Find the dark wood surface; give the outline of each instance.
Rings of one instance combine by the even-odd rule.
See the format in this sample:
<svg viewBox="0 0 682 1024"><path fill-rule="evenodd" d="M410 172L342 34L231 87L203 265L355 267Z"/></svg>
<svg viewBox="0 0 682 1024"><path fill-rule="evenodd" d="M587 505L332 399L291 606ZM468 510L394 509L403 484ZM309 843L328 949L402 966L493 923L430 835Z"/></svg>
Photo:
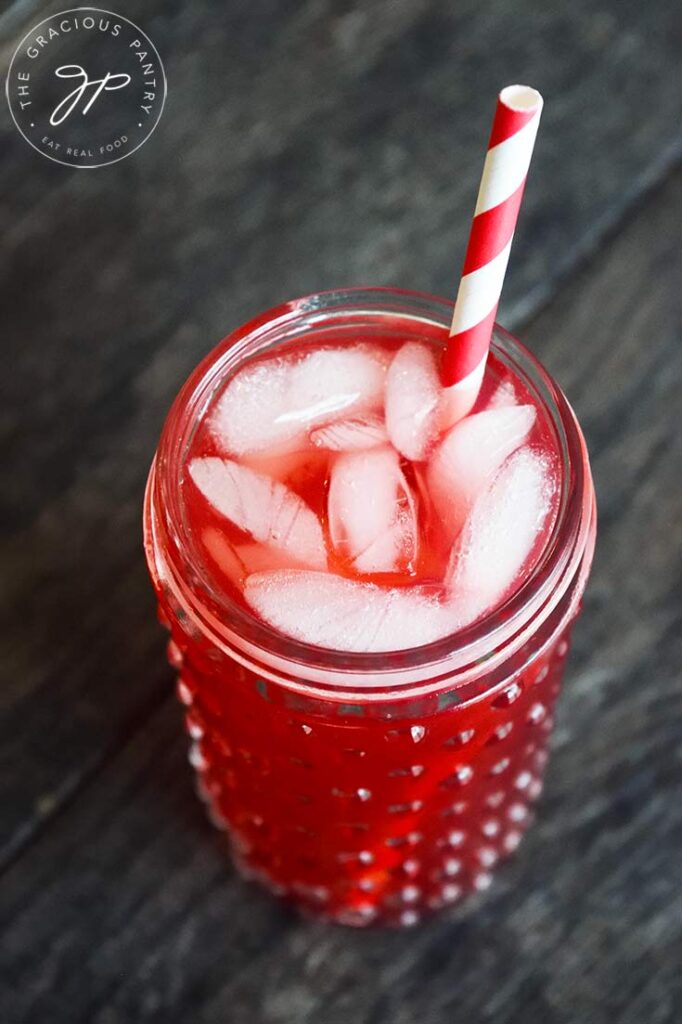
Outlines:
<svg viewBox="0 0 682 1024"><path fill-rule="evenodd" d="M116 8L151 34L167 65L169 101L158 131L133 158L87 173L50 164L27 147L4 112L0 119L3 347L2 402L2 686L0 690L2 983L0 1021L105 1024L141 1021L247 1024L456 1024L460 1021L667 1024L682 1017L682 788L680 784L682 495L680 484L681 301L679 18L675 3L618 1L561 5L378 0L355 7L321 0L219 5L119 3ZM139 518L144 479L166 408L186 373L223 333L250 314L290 296L333 285L382 282L452 293L472 207L492 99L500 83L528 79L545 93L547 105L499 319L519 332L554 372L575 406L590 443L600 506L599 549L561 705L548 784L536 827L486 898L412 932L361 934L306 923L236 877L192 792L183 736L141 554ZM6 64L21 34L48 13L67 5L23 1L0 13L0 51Z"/></svg>

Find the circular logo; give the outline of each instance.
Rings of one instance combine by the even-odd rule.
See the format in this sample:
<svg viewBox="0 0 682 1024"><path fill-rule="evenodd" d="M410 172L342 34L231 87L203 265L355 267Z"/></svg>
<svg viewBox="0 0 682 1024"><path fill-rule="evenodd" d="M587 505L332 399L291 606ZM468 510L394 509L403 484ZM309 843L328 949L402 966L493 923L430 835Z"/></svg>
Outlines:
<svg viewBox="0 0 682 1024"><path fill-rule="evenodd" d="M109 11L85 7L65 11L41 21L24 37L14 53L6 79L6 92L11 114L18 129L32 147L53 161L78 168L95 168L116 162L132 154L150 137L161 117L166 95L165 72L158 51L147 35L128 19Z"/></svg>

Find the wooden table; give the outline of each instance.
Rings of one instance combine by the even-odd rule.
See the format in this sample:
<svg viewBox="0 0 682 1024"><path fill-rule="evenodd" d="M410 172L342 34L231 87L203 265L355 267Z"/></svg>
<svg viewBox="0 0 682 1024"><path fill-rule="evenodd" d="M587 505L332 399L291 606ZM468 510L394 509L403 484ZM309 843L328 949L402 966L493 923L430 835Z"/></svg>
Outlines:
<svg viewBox="0 0 682 1024"><path fill-rule="evenodd" d="M570 5L470 0L264 1L258 4L123 0L115 6L149 32L164 58L170 88L158 131L134 157L93 172L53 164L27 148L4 111L1 124L2 338L2 688L0 692L2 840L2 1023L62 1024L456 1024L482 1021L497 1024L671 1024L682 1019L682 804L680 783L682 490L680 486L682 179L676 168L680 153L679 7L670 0L574 0ZM496 89L520 78L544 91L546 108L500 317L529 343L559 380L577 409L591 448L600 508L599 547L563 695L546 790L533 831L486 897L407 932L360 932L309 924L236 876L192 791L184 737L141 552L140 509L145 476L167 406L189 369L231 326L287 297L349 283L383 283L453 294ZM5 62L28 27L67 4L16 0L0 16L0 46Z"/></svg>

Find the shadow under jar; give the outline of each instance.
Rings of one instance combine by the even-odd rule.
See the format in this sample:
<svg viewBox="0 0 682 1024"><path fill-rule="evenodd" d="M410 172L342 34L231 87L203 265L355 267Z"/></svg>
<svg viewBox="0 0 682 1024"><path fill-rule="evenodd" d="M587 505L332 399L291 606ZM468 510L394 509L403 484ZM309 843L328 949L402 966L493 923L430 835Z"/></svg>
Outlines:
<svg viewBox="0 0 682 1024"><path fill-rule="evenodd" d="M170 630L169 661L178 671L178 695L185 708L191 761L213 822L227 831L238 870L309 912L346 925L414 925L425 913L458 902L467 892L488 888L494 867L518 846L541 788L554 709L571 634L589 572L595 541L595 502L586 447L575 416L559 388L529 352L505 330L495 328L490 363L512 373L548 419L560 459L560 509L541 553L524 581L503 605L474 625L426 646L397 652L364 654L335 652L295 641L271 629L207 580L182 500L183 475L192 440L216 390L251 357L276 347L278 352L327 330L331 337L394 335L444 344L451 317L452 303L416 293L379 289L331 292L284 304L238 329L213 350L189 378L170 411L149 478L145 503L145 547L163 624Z"/></svg>

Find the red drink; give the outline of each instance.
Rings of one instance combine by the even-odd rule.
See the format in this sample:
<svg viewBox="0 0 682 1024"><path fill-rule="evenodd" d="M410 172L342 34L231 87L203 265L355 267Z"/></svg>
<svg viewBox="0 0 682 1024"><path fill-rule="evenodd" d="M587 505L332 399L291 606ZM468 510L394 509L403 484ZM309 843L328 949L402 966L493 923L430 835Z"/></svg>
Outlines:
<svg viewBox="0 0 682 1024"><path fill-rule="evenodd" d="M593 493L582 435L564 398L534 360L508 334L497 333L479 400L467 419L452 427L437 402L436 356L447 335L449 303L381 290L321 295L271 311L225 340L193 374L171 410L150 479L146 508L146 544L163 620L171 630L170 658L180 671L178 687L193 741L190 758L215 822L227 828L240 870L310 909L344 923L414 924L424 910L453 903L469 890L487 887L492 867L517 845L539 792L549 732L570 630L586 580L594 541Z"/></svg>

